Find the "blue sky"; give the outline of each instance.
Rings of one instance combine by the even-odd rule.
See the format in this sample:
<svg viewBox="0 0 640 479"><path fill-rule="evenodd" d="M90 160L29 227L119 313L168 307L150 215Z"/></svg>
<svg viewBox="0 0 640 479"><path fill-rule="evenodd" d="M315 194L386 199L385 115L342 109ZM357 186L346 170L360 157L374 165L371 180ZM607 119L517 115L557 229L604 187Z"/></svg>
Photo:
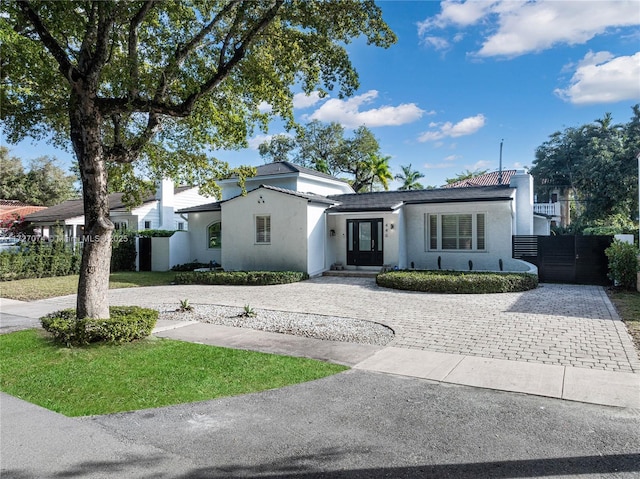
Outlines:
<svg viewBox="0 0 640 479"><path fill-rule="evenodd" d="M294 101L297 121L337 121L345 126L348 136L361 124L369 126L379 140L383 154L390 156L393 173L400 173L400 165L408 165L424 174L422 184L440 186L448 178L466 170L498 170L500 143L504 138L503 165L504 169L531 166L536 148L555 131L593 121L610 112L616 122L628 122L631 116L631 106L640 101L640 1L536 1L379 1L384 18L398 36L398 43L386 50L369 46L360 40L348 45L348 51L360 77L360 88L351 99L297 95ZM250 148L234 152L217 152L216 156L235 166L246 164L257 166L264 163L257 152L257 145L269 135L284 132L275 120L268 134L258 134L249 140ZM11 146L12 154L26 160L45 154L56 156L66 165L72 161L71 155L48 146L23 143Z"/></svg>

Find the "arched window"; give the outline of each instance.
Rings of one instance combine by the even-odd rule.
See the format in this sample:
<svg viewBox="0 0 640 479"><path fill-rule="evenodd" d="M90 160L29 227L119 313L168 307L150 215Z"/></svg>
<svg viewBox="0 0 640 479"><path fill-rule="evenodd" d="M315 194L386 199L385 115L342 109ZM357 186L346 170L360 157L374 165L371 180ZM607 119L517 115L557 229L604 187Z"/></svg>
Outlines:
<svg viewBox="0 0 640 479"><path fill-rule="evenodd" d="M220 248L221 246L222 237L221 222L215 222L208 226L207 232L208 240L208 248Z"/></svg>

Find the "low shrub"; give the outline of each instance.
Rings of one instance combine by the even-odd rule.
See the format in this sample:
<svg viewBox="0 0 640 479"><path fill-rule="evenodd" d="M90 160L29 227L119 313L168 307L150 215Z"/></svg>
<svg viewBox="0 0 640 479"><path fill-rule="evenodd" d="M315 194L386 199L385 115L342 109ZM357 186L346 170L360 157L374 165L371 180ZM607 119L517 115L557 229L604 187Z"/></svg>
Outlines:
<svg viewBox="0 0 640 479"><path fill-rule="evenodd" d="M77 319L75 309L66 309L48 314L40 319L43 328L54 336L55 340L69 347L98 342L129 342L149 336L155 326L159 313L155 310L133 306L111 306L109 319Z"/></svg>
<svg viewBox="0 0 640 479"><path fill-rule="evenodd" d="M137 232L138 236L143 237L171 237L177 231L173 230L146 229L148 230L141 230Z"/></svg>
<svg viewBox="0 0 640 479"><path fill-rule="evenodd" d="M218 285L270 285L292 283L308 279L308 275L302 272L284 271L251 271L217 272L204 271L200 272L184 272L176 274L175 284L195 284Z"/></svg>
<svg viewBox="0 0 640 479"><path fill-rule="evenodd" d="M171 269L171 271L182 272L194 271L195 269L204 268L210 267L210 263L201 263L196 260L191 262L177 265L174 265Z"/></svg>
<svg viewBox="0 0 640 479"><path fill-rule="evenodd" d="M616 285L622 288L631 290L635 289L637 278L638 266L638 248L634 245L630 243L615 240L605 251L609 264L609 271L608 275L610 279L614 281Z"/></svg>
<svg viewBox="0 0 640 479"><path fill-rule="evenodd" d="M526 273L468 272L445 271L403 270L387 272L377 275L376 281L379 286L397 289L438 293L448 293L471 294L496 293L525 291L536 288L538 284L538 276Z"/></svg>

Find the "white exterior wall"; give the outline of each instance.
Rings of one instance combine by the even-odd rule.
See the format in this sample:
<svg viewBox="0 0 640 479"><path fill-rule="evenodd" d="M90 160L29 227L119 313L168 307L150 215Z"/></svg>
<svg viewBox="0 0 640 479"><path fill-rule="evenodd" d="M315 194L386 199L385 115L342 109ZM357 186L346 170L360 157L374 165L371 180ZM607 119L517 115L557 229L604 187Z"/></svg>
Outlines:
<svg viewBox="0 0 640 479"><path fill-rule="evenodd" d="M169 269L176 265L187 263L191 261L190 242L190 234L185 231L177 231L169 238L170 242L169 249Z"/></svg>
<svg viewBox="0 0 640 479"><path fill-rule="evenodd" d="M504 271L525 271L529 269L529 265L521 261L512 259L512 228L511 201L497 201L493 202L474 202L439 204L405 205L405 214L407 254L407 262L409 266L413 262L416 269L438 269L437 260L441 256L441 266L443 270L469 270L469 260L473 261L473 270L499 271L499 260L502 259ZM485 243L486 247L485 251L462 250L428 250L428 242L425 216L429 214L462 214L485 213Z"/></svg>
<svg viewBox="0 0 640 479"><path fill-rule="evenodd" d="M170 268L169 264L170 256L170 237L151 237L151 271L168 271Z"/></svg>
<svg viewBox="0 0 640 479"><path fill-rule="evenodd" d="M306 272L311 276L318 275L329 268L326 259L325 245L328 240L328 232L326 222L326 215L324 214L326 206L322 205L308 204L307 209L307 230L308 234L307 259L307 268Z"/></svg>
<svg viewBox="0 0 640 479"><path fill-rule="evenodd" d="M297 197L265 189L250 191L246 197L239 197L223 204L221 217L223 230L222 265L226 270L290 270L307 272L307 200ZM259 216L269 215L271 226L271 240L269 244L256 243L255 218Z"/></svg>
<svg viewBox="0 0 640 479"><path fill-rule="evenodd" d="M188 213L189 223L189 233L190 257L189 261L198 261L203 263L207 263L214 261L219 264L223 264L221 259L222 248L208 248L208 226L221 220L221 211L215 211L213 212ZM222 243L222 247L224 247L226 240L223 223Z"/></svg>
<svg viewBox="0 0 640 479"><path fill-rule="evenodd" d="M196 187L175 194L173 200L175 211L186 208L200 205L214 202L216 198L201 195L198 188ZM180 222L184 223L184 229L188 231L189 227L188 216L175 213L173 215L173 227L169 229L178 229L178 223Z"/></svg>
<svg viewBox="0 0 640 479"><path fill-rule="evenodd" d="M384 227L383 240L383 263L392 267L398 265L399 267L400 251L400 240L402 236L399 232L400 222L400 211L393 212L378 212L344 213L328 214L327 227L328 231L335 230L335 236L328 237L328 245L327 250L329 255L327 259L329 265L337 262L341 262L345 269L357 267L352 265L347 265L347 229L346 225L348 219L371 219L382 218ZM377 266L360 266L359 269L381 269Z"/></svg>
<svg viewBox="0 0 640 479"><path fill-rule="evenodd" d="M312 193L325 196L350 193L354 193L354 191L348 183L332 180L324 179L308 175L300 175L297 180L297 183L293 189L300 192L307 193Z"/></svg>

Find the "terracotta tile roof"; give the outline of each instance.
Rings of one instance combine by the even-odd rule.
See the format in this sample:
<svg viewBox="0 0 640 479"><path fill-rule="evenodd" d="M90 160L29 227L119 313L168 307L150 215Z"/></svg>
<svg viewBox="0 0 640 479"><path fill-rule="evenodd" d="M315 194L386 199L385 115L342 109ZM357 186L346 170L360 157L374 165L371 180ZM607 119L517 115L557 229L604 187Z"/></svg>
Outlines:
<svg viewBox="0 0 640 479"><path fill-rule="evenodd" d="M517 170L502 170L502 183L499 182L499 171L492 172L474 177L469 179L461 180L457 182L441 186L444 188L452 188L471 187L488 186L509 185L511 177L516 174Z"/></svg>
<svg viewBox="0 0 640 479"><path fill-rule="evenodd" d="M13 219L17 217L23 217L31 213L46 209L48 207L31 205L15 200L10 200L0 199L0 220Z"/></svg>

